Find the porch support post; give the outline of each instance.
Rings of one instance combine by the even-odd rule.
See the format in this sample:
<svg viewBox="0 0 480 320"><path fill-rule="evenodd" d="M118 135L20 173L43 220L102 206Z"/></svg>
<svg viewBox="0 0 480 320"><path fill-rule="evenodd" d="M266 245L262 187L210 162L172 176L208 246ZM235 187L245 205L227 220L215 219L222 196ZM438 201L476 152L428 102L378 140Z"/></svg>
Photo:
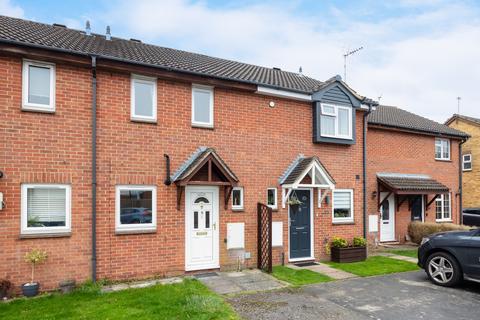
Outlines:
<svg viewBox="0 0 480 320"><path fill-rule="evenodd" d="M427 202L425 210L429 210L428 209L433 202L440 196L440 194L436 194L429 202L428 199L428 195L426 196L427 198Z"/></svg>
<svg viewBox="0 0 480 320"><path fill-rule="evenodd" d="M380 209L380 207L383 203L384 201L388 199L388 198L392 193L392 191L390 191L380 202L380 194L378 194L379 203L378 205L378 209Z"/></svg>
<svg viewBox="0 0 480 320"><path fill-rule="evenodd" d="M182 186L177 186L177 210L180 210L180 205L183 191L184 187Z"/></svg>
<svg viewBox="0 0 480 320"><path fill-rule="evenodd" d="M225 197L224 209L227 210L228 208L228 203L232 193L233 188L230 186L225 186L225 192L224 199Z"/></svg>

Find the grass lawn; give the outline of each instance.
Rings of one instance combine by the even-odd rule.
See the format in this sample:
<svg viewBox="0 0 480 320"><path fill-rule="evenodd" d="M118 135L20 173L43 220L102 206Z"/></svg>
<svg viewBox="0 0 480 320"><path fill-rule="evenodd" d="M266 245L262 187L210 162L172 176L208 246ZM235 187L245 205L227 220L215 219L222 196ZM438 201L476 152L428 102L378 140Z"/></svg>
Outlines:
<svg viewBox="0 0 480 320"><path fill-rule="evenodd" d="M133 319L137 320L144 319L239 319L231 307L220 297L213 293L197 280L187 279L183 283L168 285L159 285L147 288L133 289L109 293L101 293L98 288L87 287L66 295L54 294L31 299L20 299L7 303L0 303L0 318L4 320L17 319L43 319L47 320L54 319Z"/></svg>
<svg viewBox="0 0 480 320"><path fill-rule="evenodd" d="M398 255L410 257L415 258L419 257L417 255L417 249L406 249L402 250L390 250L386 252L396 254Z"/></svg>
<svg viewBox="0 0 480 320"><path fill-rule="evenodd" d="M420 269L416 264L405 261L397 260L381 256L372 256L361 262L346 263L326 262L326 263L335 268L363 277L386 274L401 272L411 271Z"/></svg>
<svg viewBox="0 0 480 320"><path fill-rule="evenodd" d="M278 279L285 281L292 284L292 285L299 286L303 285L329 281L333 280L333 279L325 275L305 269L294 269L283 266L274 266L273 269L272 275Z"/></svg>

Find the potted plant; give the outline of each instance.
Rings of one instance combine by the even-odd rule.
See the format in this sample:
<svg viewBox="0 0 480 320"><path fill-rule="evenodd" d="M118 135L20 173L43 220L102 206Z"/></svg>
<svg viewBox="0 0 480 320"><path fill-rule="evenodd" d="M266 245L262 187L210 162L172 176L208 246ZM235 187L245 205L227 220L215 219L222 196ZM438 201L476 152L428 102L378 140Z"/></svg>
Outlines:
<svg viewBox="0 0 480 320"><path fill-rule="evenodd" d="M331 260L335 262L356 262L365 260L367 255L366 252L366 239L359 237L355 237L351 246L348 243L346 239L339 237L333 237L331 244Z"/></svg>
<svg viewBox="0 0 480 320"><path fill-rule="evenodd" d="M32 297L37 295L39 291L39 283L34 281L35 266L43 262L47 259L47 253L43 251L37 249L33 249L25 255L25 261L31 264L32 269L31 276L31 281L22 285L22 292L24 296L28 297Z"/></svg>

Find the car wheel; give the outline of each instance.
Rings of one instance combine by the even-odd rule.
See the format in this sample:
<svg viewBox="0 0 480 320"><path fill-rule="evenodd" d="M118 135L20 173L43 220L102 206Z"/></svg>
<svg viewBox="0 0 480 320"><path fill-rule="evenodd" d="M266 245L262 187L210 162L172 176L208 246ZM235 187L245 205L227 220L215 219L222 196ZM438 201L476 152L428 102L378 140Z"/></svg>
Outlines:
<svg viewBox="0 0 480 320"><path fill-rule="evenodd" d="M454 286L459 283L462 277L461 269L458 263L455 258L451 255L447 253L441 252L436 253L432 253L427 260L426 267L426 272L431 281L437 285L449 287Z"/></svg>

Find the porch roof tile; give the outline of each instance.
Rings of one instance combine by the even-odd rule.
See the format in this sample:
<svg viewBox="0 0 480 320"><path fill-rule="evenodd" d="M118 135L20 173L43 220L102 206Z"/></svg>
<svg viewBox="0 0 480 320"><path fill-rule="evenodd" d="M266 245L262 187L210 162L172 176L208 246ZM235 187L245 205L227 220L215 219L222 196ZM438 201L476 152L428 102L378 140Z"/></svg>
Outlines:
<svg viewBox="0 0 480 320"><path fill-rule="evenodd" d="M376 178L388 188L395 192L400 192L404 193L406 192L419 193L423 192L432 193L432 192L445 193L449 191L448 187L427 175L417 174L409 174L387 173L378 173Z"/></svg>

